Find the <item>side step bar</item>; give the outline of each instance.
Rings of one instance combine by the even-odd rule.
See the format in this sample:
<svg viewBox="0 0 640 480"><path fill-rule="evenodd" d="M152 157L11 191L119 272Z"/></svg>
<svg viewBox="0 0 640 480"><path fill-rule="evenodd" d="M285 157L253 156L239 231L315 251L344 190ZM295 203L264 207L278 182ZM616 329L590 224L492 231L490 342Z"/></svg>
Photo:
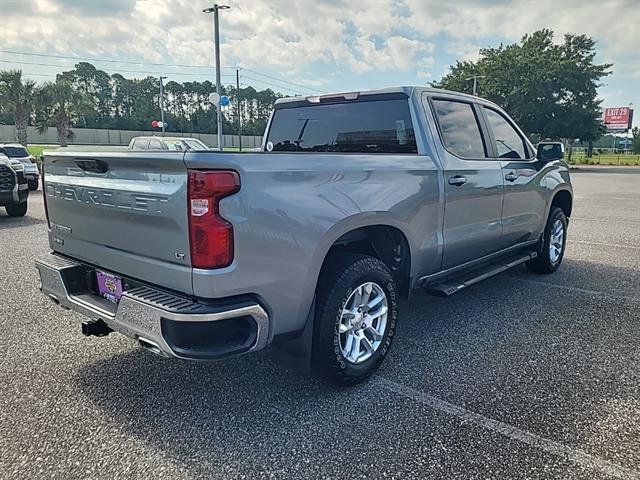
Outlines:
<svg viewBox="0 0 640 480"><path fill-rule="evenodd" d="M519 265L537 257L537 252L530 252L525 254L488 264L483 268L476 269L470 273L460 275L447 280L430 285L424 287L427 293L438 296L447 297L457 293L467 287L493 276L503 272L515 266Z"/></svg>

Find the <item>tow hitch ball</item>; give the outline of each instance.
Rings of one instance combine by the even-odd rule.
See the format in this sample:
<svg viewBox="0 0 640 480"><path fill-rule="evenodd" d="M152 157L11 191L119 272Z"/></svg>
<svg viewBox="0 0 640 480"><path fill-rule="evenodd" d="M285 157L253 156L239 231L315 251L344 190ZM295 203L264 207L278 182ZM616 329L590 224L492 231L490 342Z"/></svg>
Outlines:
<svg viewBox="0 0 640 480"><path fill-rule="evenodd" d="M113 331L106 323L101 320L93 320L89 321L82 321L82 334L86 336L93 336L102 337L107 335Z"/></svg>

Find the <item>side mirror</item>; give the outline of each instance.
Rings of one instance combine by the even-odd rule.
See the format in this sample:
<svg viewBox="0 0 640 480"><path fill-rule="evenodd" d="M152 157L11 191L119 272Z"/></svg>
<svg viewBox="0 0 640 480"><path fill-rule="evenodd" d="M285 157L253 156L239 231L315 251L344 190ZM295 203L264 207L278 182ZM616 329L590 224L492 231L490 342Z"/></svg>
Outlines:
<svg viewBox="0 0 640 480"><path fill-rule="evenodd" d="M546 162L557 160L560 160L564 158L564 144L560 142L540 142L537 146L536 158L541 161Z"/></svg>

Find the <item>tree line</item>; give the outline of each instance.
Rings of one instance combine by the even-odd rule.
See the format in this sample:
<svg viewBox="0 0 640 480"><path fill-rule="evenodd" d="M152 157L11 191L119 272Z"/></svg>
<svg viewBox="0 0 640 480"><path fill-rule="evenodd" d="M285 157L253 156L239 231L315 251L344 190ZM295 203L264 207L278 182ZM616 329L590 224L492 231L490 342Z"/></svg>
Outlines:
<svg viewBox="0 0 640 480"><path fill-rule="evenodd" d="M60 145L65 146L72 139L74 127L134 130L152 130L151 121L160 119L160 80L157 76L138 79L128 79L117 73L111 75L86 62L80 62L71 70L58 74L55 81L37 85L34 81L25 79L20 70L0 71L0 122L15 124L17 141L27 145L27 125L34 125L42 132L51 127L56 128ZM180 83L171 81L164 85L164 102L165 118L170 130L176 132L217 133L217 119L216 108L208 100L209 94L215 92L215 85L209 81ZM237 117L239 107L243 135L263 135L274 102L283 95L268 89L259 91L250 86L238 89L234 86L223 86L221 94L230 96L231 103L223 115L223 132L238 134Z"/></svg>

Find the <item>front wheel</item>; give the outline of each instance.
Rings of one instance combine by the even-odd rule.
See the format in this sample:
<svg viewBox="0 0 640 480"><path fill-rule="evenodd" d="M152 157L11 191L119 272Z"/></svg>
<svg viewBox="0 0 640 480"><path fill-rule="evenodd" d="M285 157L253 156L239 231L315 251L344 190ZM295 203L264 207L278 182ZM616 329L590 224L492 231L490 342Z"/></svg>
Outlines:
<svg viewBox="0 0 640 480"><path fill-rule="evenodd" d="M395 282L387 266L376 258L363 255L346 254L335 256L321 278L319 287L315 323L313 358L313 368L316 373L334 383L346 385L356 384L366 379L377 370L390 348L395 331L398 314L397 294Z"/></svg>
<svg viewBox="0 0 640 480"><path fill-rule="evenodd" d="M28 203L26 201L21 203L8 205L5 206L8 215L12 217L20 217L24 216L27 212Z"/></svg>
<svg viewBox="0 0 640 480"><path fill-rule="evenodd" d="M555 272L561 264L565 251L567 227L568 224L567 219L562 209L558 207L553 207L551 211L540 242L540 247L536 258L528 261L526 265L532 272L547 274Z"/></svg>

